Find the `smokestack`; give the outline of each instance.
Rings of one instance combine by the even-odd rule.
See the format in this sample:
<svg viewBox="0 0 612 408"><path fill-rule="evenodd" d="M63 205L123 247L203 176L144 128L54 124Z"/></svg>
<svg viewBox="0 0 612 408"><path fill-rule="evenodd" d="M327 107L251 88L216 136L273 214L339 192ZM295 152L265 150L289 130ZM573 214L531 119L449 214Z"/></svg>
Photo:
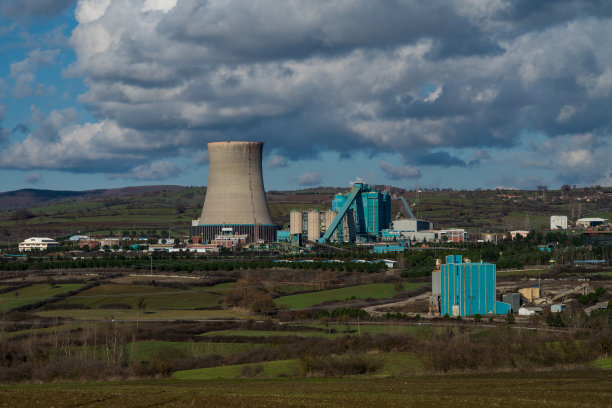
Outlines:
<svg viewBox="0 0 612 408"><path fill-rule="evenodd" d="M201 216L197 223L199 227L233 226L236 233L248 233L250 242L259 238L270 241L275 239L274 234L275 228L272 223L264 190L262 171L262 156L263 142L254 142L225 141L208 143L209 159L209 173L207 191ZM205 240L212 240L210 236L216 228L204 228Z"/></svg>

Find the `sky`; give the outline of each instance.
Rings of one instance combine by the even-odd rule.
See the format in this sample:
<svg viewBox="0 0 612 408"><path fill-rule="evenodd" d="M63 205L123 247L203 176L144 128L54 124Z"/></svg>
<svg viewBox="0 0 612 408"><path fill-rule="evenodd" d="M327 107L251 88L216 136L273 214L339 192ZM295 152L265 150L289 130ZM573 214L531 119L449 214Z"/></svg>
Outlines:
<svg viewBox="0 0 612 408"><path fill-rule="evenodd" d="M283 190L322 186L344 187L354 180L413 189L416 184L431 188L534 188L541 184L557 190L562 184L612 186L612 1L551 0L428 0L335 0L0 0L0 192L26 188L76 190L157 184L206 185L208 174L207 142L225 140L264 141L263 173L266 190Z"/></svg>

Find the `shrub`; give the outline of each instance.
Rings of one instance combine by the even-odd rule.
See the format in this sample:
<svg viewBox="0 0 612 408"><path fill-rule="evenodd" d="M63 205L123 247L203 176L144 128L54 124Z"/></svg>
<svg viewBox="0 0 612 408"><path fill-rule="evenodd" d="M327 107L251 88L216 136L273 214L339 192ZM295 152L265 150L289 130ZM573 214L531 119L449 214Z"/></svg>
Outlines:
<svg viewBox="0 0 612 408"><path fill-rule="evenodd" d="M302 368L302 374L305 376L319 375L326 376L335 376L352 375L372 373L379 371L383 365L382 362L364 354L349 354L351 355L336 357L305 357L300 360Z"/></svg>
<svg viewBox="0 0 612 408"><path fill-rule="evenodd" d="M478 313L473 316L475 322L480 322L482 321L482 317L481 314Z"/></svg>
<svg viewBox="0 0 612 408"><path fill-rule="evenodd" d="M125 309L125 310L134 308L132 306L132 305L125 303L111 303L107 304L103 304L99 306L98 305L98 309Z"/></svg>
<svg viewBox="0 0 612 408"><path fill-rule="evenodd" d="M241 374L240 376L244 378L254 378L259 376L264 370L264 368L262 364L250 364L248 365L243 365L241 368Z"/></svg>

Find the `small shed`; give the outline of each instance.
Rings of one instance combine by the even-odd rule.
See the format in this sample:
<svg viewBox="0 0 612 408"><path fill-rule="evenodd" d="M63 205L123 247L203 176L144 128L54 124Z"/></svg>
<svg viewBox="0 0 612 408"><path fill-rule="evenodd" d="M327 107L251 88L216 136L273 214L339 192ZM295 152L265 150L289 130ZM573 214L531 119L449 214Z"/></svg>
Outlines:
<svg viewBox="0 0 612 408"><path fill-rule="evenodd" d="M566 305L564 304L555 304L551 305L551 312L559 313L565 311L566 307Z"/></svg>

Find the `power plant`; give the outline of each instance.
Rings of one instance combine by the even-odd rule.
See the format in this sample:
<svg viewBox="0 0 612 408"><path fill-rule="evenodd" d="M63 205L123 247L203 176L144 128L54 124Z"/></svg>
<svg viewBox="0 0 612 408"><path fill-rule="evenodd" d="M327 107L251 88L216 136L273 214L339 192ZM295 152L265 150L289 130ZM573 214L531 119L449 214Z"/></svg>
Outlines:
<svg viewBox="0 0 612 408"><path fill-rule="evenodd" d="M208 143L209 161L209 173L207 190L205 200L200 218L192 221L192 225L190 229L190 237L196 237L204 242L210 242L223 232L232 227L234 234L247 235L246 242L270 242L276 240L276 229L271 220L264 189L262 171L262 156L263 142L224 141Z"/></svg>

